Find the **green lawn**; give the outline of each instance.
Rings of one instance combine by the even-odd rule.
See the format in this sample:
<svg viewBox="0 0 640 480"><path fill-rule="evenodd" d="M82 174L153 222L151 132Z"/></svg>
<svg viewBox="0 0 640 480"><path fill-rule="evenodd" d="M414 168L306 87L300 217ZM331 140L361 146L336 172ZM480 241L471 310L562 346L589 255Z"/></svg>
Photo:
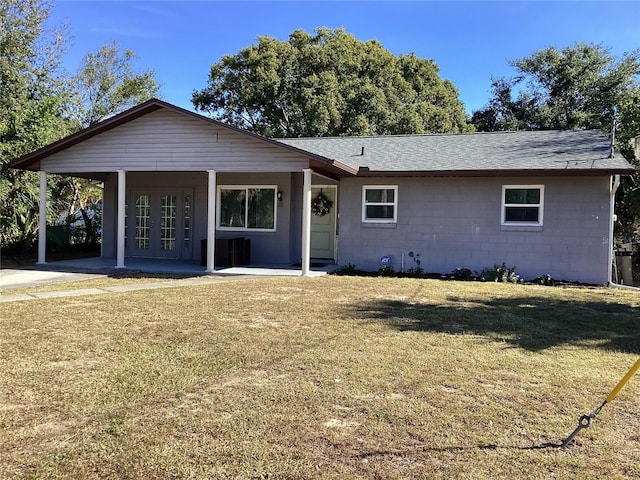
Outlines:
<svg viewBox="0 0 640 480"><path fill-rule="evenodd" d="M628 290L548 287L406 279L325 276L318 278L267 278L192 287L0 304L0 478L345 478L439 478L484 479L507 478L640 478L640 376L636 376L567 450L557 446L577 425L579 416L598 406L640 355L640 294Z"/></svg>

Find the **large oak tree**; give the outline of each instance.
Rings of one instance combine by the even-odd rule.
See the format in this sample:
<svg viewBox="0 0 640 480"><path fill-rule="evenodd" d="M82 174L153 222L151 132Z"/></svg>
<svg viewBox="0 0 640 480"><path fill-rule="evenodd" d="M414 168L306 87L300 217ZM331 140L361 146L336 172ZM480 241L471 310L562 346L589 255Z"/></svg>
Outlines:
<svg viewBox="0 0 640 480"><path fill-rule="evenodd" d="M363 42L341 29L319 28L312 35L300 29L292 32L286 42L267 36L258 38L258 43L242 49L234 55L227 55L211 66L207 87L193 93L192 101L196 109L209 113L213 118L271 137L325 136L447 132L464 132L470 129L456 88L450 81L439 78L439 69L434 61L417 57L413 54L395 56L375 40Z"/></svg>

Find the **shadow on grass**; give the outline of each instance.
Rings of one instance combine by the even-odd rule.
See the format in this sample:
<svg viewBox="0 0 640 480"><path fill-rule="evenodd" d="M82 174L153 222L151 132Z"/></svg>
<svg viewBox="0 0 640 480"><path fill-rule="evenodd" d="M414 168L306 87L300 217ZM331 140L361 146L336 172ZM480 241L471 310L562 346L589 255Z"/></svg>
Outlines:
<svg viewBox="0 0 640 480"><path fill-rule="evenodd" d="M553 443L547 442L539 445L523 446L511 446L491 444L484 445L468 446L431 447L426 446L412 451L379 450L353 455L357 459L368 459L374 457L381 457L385 456L394 457L405 457L409 454L416 454L426 452L459 452L475 450L519 450L524 451L535 450L558 449L562 448L562 440L558 443Z"/></svg>
<svg viewBox="0 0 640 480"><path fill-rule="evenodd" d="M475 334L531 351L539 351L559 345L576 345L626 353L640 353L640 308L618 303L561 300L532 296L521 296L516 298L496 299L466 299L462 302L450 297L447 303L442 305L423 304L392 300L377 300L357 305L358 314L362 318L380 321L399 331L418 331L457 334Z"/></svg>

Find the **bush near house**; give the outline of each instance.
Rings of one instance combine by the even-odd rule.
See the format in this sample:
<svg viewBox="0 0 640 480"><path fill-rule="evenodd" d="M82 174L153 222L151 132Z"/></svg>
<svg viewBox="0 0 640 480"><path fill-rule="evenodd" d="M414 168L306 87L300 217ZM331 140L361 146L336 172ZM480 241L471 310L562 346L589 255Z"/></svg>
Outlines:
<svg viewBox="0 0 640 480"><path fill-rule="evenodd" d="M350 264L332 273L335 275L350 276L378 276L402 278L415 278L449 280L508 283L525 283L549 286L558 285L586 285L579 282L570 282L553 279L550 275L546 274L530 280L523 280L516 272L516 267L508 267L504 262L500 265L495 264L493 267L486 268L479 272L474 272L470 269L463 267L456 268L452 272L445 274L434 272L426 272L420 267L411 267L405 272L398 272L389 266L381 268L375 272L359 270L355 265Z"/></svg>

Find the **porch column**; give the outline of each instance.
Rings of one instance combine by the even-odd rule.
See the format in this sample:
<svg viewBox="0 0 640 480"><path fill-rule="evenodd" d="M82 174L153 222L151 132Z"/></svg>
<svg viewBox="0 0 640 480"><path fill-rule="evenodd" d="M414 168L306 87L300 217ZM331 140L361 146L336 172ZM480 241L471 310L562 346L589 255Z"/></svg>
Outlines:
<svg viewBox="0 0 640 480"><path fill-rule="evenodd" d="M117 206L117 240L116 255L117 259L115 268L125 268L124 260L125 258L125 215L126 181L126 170L117 170L118 176L117 185L118 183Z"/></svg>
<svg viewBox="0 0 640 480"><path fill-rule="evenodd" d="M312 193L311 189L312 177L312 169L303 169L304 176L303 185L302 219L302 249L301 270L302 276L308 276L310 271L310 251L311 229L311 197Z"/></svg>
<svg viewBox="0 0 640 480"><path fill-rule="evenodd" d="M46 264L46 221L47 179L46 172L40 170L39 203L39 221L38 244L38 259L37 264Z"/></svg>
<svg viewBox="0 0 640 480"><path fill-rule="evenodd" d="M215 223L216 213L216 170L207 170L208 176L208 205L207 228L207 261L206 272L211 273L215 272L215 237L216 227Z"/></svg>

